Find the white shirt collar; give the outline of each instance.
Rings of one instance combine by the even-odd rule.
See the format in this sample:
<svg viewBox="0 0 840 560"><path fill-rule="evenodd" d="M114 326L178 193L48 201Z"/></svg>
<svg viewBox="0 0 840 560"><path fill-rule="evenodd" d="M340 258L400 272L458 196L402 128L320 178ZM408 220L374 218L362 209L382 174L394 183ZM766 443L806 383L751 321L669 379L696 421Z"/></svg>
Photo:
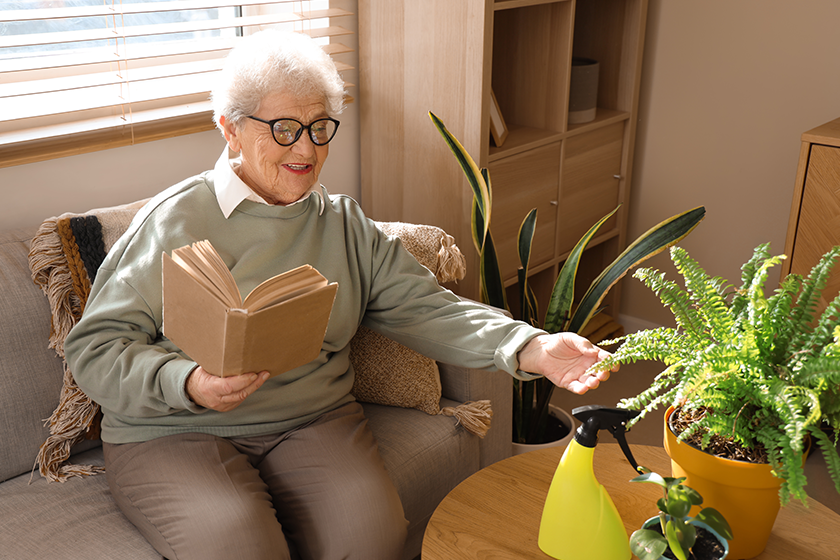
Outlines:
<svg viewBox="0 0 840 560"><path fill-rule="evenodd" d="M234 170L242 163L239 158L229 159L228 149L226 145L214 167L214 182L216 195L219 206L225 218L229 217L239 204L246 200L269 205L269 203L255 192L246 184L241 179ZM325 203L324 197L320 186L315 184L301 198L287 206L306 201L312 192L317 192L320 202L319 215L323 214Z"/></svg>

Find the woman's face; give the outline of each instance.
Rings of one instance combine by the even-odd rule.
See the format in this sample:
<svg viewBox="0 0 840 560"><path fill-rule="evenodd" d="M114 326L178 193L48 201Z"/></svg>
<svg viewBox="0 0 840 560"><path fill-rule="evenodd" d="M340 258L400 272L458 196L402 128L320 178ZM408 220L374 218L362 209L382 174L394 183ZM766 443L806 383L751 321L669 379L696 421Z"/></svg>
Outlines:
<svg viewBox="0 0 840 560"><path fill-rule="evenodd" d="M317 184L320 171L329 151L329 145L315 145L305 130L291 146L281 146L273 138L271 128L268 124L250 119L243 119L239 126L235 126L222 117L220 121L230 148L241 154L241 166L237 173L243 181L270 204L286 205L299 200L312 186ZM285 93L275 93L264 98L254 116L264 120L283 118L293 118L307 125L317 119L328 117L323 97L318 95L297 98Z"/></svg>

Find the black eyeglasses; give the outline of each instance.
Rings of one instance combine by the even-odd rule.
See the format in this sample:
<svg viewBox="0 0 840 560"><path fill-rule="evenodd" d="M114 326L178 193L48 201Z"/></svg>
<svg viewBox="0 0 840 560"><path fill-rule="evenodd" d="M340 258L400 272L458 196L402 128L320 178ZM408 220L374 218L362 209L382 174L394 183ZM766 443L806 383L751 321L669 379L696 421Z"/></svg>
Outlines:
<svg viewBox="0 0 840 560"><path fill-rule="evenodd" d="M315 145L327 145L334 137L339 125L339 121L331 118L324 118L318 119L307 125L290 118L282 118L269 121L252 116L248 116L248 118L270 125L274 140L281 146L289 146L298 141L304 130L307 130L310 138Z"/></svg>

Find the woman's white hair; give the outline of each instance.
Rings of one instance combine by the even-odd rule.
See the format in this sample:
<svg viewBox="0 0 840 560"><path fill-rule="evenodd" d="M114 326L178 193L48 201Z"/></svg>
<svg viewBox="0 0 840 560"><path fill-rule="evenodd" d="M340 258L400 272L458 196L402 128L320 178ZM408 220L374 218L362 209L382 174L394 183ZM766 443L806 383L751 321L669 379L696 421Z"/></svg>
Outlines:
<svg viewBox="0 0 840 560"><path fill-rule="evenodd" d="M330 56L311 38L300 33L275 30L265 30L246 37L230 53L211 93L214 109L214 120L221 129L220 116L234 124L239 124L241 120L256 112L264 98L273 93L280 92L302 97L317 94L323 95L328 116L335 117L344 110L345 85Z"/></svg>

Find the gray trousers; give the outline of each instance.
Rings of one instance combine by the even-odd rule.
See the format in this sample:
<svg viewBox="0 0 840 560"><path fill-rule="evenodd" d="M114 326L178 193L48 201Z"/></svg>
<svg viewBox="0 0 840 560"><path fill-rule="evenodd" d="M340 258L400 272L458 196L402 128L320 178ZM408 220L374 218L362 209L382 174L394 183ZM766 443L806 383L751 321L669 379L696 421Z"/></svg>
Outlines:
<svg viewBox="0 0 840 560"><path fill-rule="evenodd" d="M107 479L117 505L159 553L170 560L259 560L318 559L397 560L401 555L408 527L397 491L389 478L360 405L353 402L286 433L260 437L223 438L197 433L181 434L138 443L104 445Z"/></svg>

